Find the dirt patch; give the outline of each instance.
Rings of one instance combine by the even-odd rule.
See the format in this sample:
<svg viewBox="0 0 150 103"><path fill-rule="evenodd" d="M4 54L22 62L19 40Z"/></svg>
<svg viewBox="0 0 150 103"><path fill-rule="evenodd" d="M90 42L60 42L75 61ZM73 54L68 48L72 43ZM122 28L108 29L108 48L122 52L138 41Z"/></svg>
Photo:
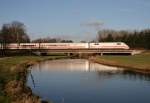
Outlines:
<svg viewBox="0 0 150 103"><path fill-rule="evenodd" d="M10 81L10 82L6 84L5 89L6 94L10 97L11 97L11 99L12 103L41 103L39 99L39 97L35 96L32 94L32 90L30 88L26 87L22 81L12 80L14 81Z"/></svg>

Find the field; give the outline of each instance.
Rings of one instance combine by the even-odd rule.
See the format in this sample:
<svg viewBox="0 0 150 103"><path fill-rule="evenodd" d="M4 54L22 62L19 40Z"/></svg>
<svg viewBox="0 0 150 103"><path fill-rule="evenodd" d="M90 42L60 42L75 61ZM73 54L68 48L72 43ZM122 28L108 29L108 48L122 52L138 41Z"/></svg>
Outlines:
<svg viewBox="0 0 150 103"><path fill-rule="evenodd" d="M148 52L144 52L140 54L131 56L97 56L91 59L94 61L99 63L113 66L124 67L129 69L132 70L140 71L144 73L148 73L150 70L150 51L146 51Z"/></svg>

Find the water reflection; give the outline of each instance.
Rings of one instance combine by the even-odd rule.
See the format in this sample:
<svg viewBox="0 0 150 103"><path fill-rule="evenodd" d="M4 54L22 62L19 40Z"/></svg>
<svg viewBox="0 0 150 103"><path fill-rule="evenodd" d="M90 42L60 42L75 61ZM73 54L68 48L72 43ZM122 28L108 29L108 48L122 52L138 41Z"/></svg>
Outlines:
<svg viewBox="0 0 150 103"><path fill-rule="evenodd" d="M35 68L41 70L41 68L43 72L43 70L46 71L52 70L57 71L57 70L62 71L83 71L87 72L94 71L100 71L104 72L107 71L114 72L118 71L117 72L121 70L122 72L122 69L120 68L114 67L112 68L111 66L107 66L96 63L91 62L87 60L81 59L68 59L64 60L55 60L43 62L33 66L32 68Z"/></svg>
<svg viewBox="0 0 150 103"><path fill-rule="evenodd" d="M142 80L143 82L143 80L148 81L150 81L150 74L144 74L132 71L128 70L124 70L121 74L122 76L123 74L126 79L138 80Z"/></svg>
<svg viewBox="0 0 150 103"><path fill-rule="evenodd" d="M99 76L100 77L110 78L117 75L121 75L124 79L135 80L139 80L144 81L142 80L146 81L150 81L150 74L144 74L132 71L124 69L123 70L115 71L106 71L108 72L97 71L97 73Z"/></svg>
<svg viewBox="0 0 150 103"><path fill-rule="evenodd" d="M150 103L150 98L149 100L150 92L150 75L145 75L122 69L122 68L107 66L91 62L87 60L81 59L69 59L65 60L55 60L43 62L33 66L30 72L30 76L28 76L28 80L27 85L29 85L32 89L34 93L38 95L42 98L46 98L51 100L55 103L62 103L60 102L67 103L128 103L135 103L133 102L139 103L143 102L144 103Z"/></svg>
<svg viewBox="0 0 150 103"><path fill-rule="evenodd" d="M30 68L36 69L35 68L39 70L39 72L44 71L78 71L91 72L95 71L96 72L98 76L103 77L104 77L104 76L108 78L116 75L123 75L124 79L139 80L139 79L142 80L150 81L150 74L143 74L132 71L125 69L117 67L108 66L96 63L94 63L90 61L83 59L66 59L62 60L54 60L50 61L42 62ZM31 76L33 79L32 75Z"/></svg>

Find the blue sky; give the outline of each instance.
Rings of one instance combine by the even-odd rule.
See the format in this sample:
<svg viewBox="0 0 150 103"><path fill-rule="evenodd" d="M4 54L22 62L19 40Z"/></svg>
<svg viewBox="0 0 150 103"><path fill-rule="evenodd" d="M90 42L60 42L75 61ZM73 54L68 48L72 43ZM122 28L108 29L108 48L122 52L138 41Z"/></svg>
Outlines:
<svg viewBox="0 0 150 103"><path fill-rule="evenodd" d="M150 0L0 0L0 26L5 23L8 23L12 21L18 21L23 22L26 26L27 31L31 38L34 39L40 37L57 37L69 39L73 39L78 41L83 40L87 40L96 38L96 31L99 29L108 29L106 28L119 30L122 29L127 29L131 30L136 29L142 29L149 28L150 26ZM95 23L102 23L104 24L99 27L97 27L93 25L87 25L89 24L93 24Z"/></svg>

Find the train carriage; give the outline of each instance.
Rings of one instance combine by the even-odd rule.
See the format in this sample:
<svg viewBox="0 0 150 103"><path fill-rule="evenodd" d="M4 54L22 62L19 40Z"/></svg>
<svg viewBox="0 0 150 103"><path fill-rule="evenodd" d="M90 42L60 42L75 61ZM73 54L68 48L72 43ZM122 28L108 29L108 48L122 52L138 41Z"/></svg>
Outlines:
<svg viewBox="0 0 150 103"><path fill-rule="evenodd" d="M129 46L122 42L103 42L99 43L90 43L90 48L94 48L103 49L129 49Z"/></svg>
<svg viewBox="0 0 150 103"><path fill-rule="evenodd" d="M20 44L16 43L13 43L7 44L6 48L11 49L129 49L129 46L126 44L122 42L102 42L98 43L18 43Z"/></svg>
<svg viewBox="0 0 150 103"><path fill-rule="evenodd" d="M16 43L9 43L11 44L7 44L6 43L5 48L10 49L18 49L18 44Z"/></svg>
<svg viewBox="0 0 150 103"><path fill-rule="evenodd" d="M39 43L20 43L19 45L19 49L39 49Z"/></svg>
<svg viewBox="0 0 150 103"><path fill-rule="evenodd" d="M69 43L68 46L69 49L80 49L89 48L88 45L88 43Z"/></svg>
<svg viewBox="0 0 150 103"><path fill-rule="evenodd" d="M66 43L41 43L40 46L41 49L67 49L67 45L69 44Z"/></svg>
<svg viewBox="0 0 150 103"><path fill-rule="evenodd" d="M87 44L85 43L41 43L40 46L41 49L75 49L88 48Z"/></svg>

